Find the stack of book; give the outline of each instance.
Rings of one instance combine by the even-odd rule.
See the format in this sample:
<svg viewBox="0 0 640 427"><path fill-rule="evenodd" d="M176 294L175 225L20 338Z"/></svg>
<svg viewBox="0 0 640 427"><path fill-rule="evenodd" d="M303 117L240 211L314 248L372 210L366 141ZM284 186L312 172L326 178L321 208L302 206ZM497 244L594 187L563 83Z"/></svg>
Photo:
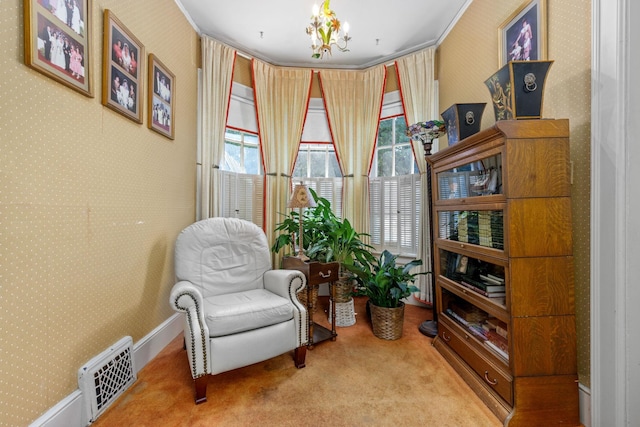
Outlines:
<svg viewBox="0 0 640 427"><path fill-rule="evenodd" d="M494 298L503 300L506 295L504 279L490 274L485 275L480 275L480 280L476 280L468 277L463 278L460 283L464 286L476 292L489 298Z"/></svg>
<svg viewBox="0 0 640 427"><path fill-rule="evenodd" d="M481 324L488 318L487 314L472 304L462 300L458 300L458 301L451 303L450 307L455 314L460 318L465 320L467 322L473 323L477 323Z"/></svg>
<svg viewBox="0 0 640 427"><path fill-rule="evenodd" d="M465 328L478 339L483 342L487 340L487 331L482 327L483 321L468 321L454 311L450 308L446 310L445 309L445 313Z"/></svg>
<svg viewBox="0 0 640 427"><path fill-rule="evenodd" d="M488 318L483 324L482 326L486 334L486 340L484 344L506 360L509 360L508 336L507 324L495 318Z"/></svg>

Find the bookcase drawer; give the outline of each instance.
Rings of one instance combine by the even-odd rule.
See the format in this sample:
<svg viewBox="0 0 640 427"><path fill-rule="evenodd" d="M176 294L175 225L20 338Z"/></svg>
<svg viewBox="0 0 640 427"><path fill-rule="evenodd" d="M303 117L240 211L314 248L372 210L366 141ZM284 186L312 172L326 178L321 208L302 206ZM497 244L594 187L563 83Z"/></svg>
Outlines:
<svg viewBox="0 0 640 427"><path fill-rule="evenodd" d="M485 383L502 397L508 404L513 405L513 381L511 375L500 369L472 346L465 338L459 335L442 322L439 322L439 337L451 348L466 361L469 366L482 378Z"/></svg>

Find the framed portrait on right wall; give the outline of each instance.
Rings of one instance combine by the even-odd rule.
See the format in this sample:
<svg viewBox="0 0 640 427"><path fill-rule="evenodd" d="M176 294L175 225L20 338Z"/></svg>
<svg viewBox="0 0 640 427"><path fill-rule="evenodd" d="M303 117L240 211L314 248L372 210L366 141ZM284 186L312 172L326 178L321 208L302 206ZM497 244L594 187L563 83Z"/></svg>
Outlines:
<svg viewBox="0 0 640 427"><path fill-rule="evenodd" d="M547 47L546 0L528 0L513 13L498 29L499 37L499 67L504 66L508 61L537 60L547 60Z"/></svg>

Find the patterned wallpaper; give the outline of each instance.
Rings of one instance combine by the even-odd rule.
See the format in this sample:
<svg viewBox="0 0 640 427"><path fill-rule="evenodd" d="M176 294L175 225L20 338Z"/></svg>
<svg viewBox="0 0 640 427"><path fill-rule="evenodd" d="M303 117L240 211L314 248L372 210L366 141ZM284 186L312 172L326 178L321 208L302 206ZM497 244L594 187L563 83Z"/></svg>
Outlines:
<svg viewBox="0 0 640 427"><path fill-rule="evenodd" d="M0 149L0 426L27 425L78 387L77 371L83 364L127 334L136 342L173 314L167 301L173 281L173 243L180 230L195 219L195 181L198 36L173 0L93 0L92 32L95 98L86 97L24 65L23 22L23 0L1 0L0 11ZM148 129L146 105L141 125L101 105L102 57L102 12L108 7L136 37L176 75L176 138L172 141Z"/></svg>
<svg viewBox="0 0 640 427"><path fill-rule="evenodd" d="M590 251L590 124L591 4L590 0L577 0L569 2L557 0L547 0L548 30L548 59L554 60L546 82L543 111L543 118L568 118L570 122L571 159L573 167L572 206L575 277L576 318L578 335L578 370L580 382L590 387L590 286L589 281ZM477 0L472 3L439 48L440 112L455 103L487 102L482 122L482 129L492 126L495 121L489 92L483 82L498 70L498 28L525 0Z"/></svg>

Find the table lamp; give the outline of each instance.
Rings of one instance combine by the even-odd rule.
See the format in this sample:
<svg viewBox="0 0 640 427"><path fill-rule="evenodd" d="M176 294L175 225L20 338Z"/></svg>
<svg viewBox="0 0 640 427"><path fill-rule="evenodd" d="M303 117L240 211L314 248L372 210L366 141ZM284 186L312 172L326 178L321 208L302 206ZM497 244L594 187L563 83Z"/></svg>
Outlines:
<svg viewBox="0 0 640 427"><path fill-rule="evenodd" d="M299 234L298 253L296 257L303 261L306 261L310 259L303 253L303 209L309 207L315 207L316 204L307 187L302 183L295 186L287 206L289 208L299 208Z"/></svg>

